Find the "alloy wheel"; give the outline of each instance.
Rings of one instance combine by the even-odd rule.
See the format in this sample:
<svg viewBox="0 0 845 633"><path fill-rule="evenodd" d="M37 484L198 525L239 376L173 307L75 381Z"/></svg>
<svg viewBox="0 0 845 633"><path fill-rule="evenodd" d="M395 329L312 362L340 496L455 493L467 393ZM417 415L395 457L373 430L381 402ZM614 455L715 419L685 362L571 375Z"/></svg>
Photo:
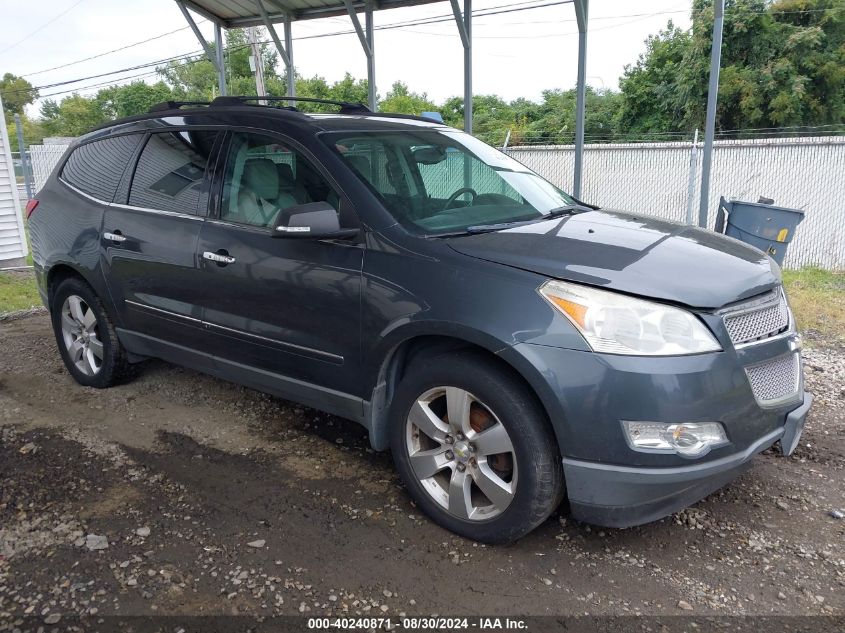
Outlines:
<svg viewBox="0 0 845 633"><path fill-rule="evenodd" d="M80 296L72 294L65 299L61 311L61 328L63 341L67 350L70 360L78 370L87 376L92 376L98 373L102 366L104 354L96 315L90 306Z"/></svg>
<svg viewBox="0 0 845 633"><path fill-rule="evenodd" d="M517 466L514 448L506 428L491 409L471 393L458 387L442 386L428 390L415 401L408 415L406 425L406 445L412 470L425 491L443 508L455 517L466 520L479 521L490 519L502 513L512 502L517 486Z"/></svg>

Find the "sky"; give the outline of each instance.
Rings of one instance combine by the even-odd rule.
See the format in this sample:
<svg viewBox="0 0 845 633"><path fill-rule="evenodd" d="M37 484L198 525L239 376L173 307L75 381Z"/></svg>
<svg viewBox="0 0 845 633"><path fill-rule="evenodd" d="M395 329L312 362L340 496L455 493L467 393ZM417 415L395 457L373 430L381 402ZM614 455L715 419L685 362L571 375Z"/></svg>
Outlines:
<svg viewBox="0 0 845 633"><path fill-rule="evenodd" d="M101 74L199 50L199 45L174 0L55 0L36 2L0 0L0 75L9 72L26 77L36 87ZM578 34L572 3L476 17L473 22L473 90L475 94L497 94L508 100L523 97L538 101L544 89L571 88L576 83ZM463 50L454 21L375 31L376 83L382 96L397 79L406 82L413 91L425 93L437 103L463 92ZM626 64L632 64L644 50L644 39L665 27L668 20L687 29L691 0L592 0L590 8L587 70L588 84L596 88L616 88ZM346 71L359 78L366 77L366 59L355 34L319 37L315 35L351 30L351 20L346 16L293 23L293 48L296 70L303 76L321 75L330 81L341 79ZM375 27L421 18L451 15L448 1L428 5L375 12ZM95 84L126 82L134 75L153 72L152 68L129 71L59 87L41 89L41 95L60 99L75 88L82 94L96 93ZM475 0L474 11L506 6L533 6L550 0ZM55 70L47 70L170 32L174 32L144 44ZM213 39L211 24L196 15L205 37ZM155 75L144 75L143 81L156 81Z"/></svg>

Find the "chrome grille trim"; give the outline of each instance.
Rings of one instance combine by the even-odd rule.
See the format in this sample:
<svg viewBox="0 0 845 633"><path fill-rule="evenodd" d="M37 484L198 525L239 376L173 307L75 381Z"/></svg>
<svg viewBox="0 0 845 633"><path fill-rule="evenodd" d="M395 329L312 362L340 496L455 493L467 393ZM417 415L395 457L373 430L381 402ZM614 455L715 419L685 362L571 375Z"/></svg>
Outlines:
<svg viewBox="0 0 845 633"><path fill-rule="evenodd" d="M735 348L738 348L763 342L791 333L793 329L792 315L782 288L778 288L760 297L725 310L720 313L729 336Z"/></svg>
<svg viewBox="0 0 845 633"><path fill-rule="evenodd" d="M769 408L786 404L799 396L801 384L801 361L800 354L796 352L777 357L745 368L746 374L753 393L759 406Z"/></svg>

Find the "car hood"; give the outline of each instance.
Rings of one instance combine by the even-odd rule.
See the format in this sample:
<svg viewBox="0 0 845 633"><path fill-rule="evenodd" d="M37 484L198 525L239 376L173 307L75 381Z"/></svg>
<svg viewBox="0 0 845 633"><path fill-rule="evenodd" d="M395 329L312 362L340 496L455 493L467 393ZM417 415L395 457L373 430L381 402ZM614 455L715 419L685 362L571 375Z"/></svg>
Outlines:
<svg viewBox="0 0 845 633"><path fill-rule="evenodd" d="M717 308L767 291L780 283L780 269L764 252L733 239L705 230L645 216L602 210L582 213L493 232L448 238L451 248L465 255L534 272L554 278L571 281L704 309Z"/></svg>

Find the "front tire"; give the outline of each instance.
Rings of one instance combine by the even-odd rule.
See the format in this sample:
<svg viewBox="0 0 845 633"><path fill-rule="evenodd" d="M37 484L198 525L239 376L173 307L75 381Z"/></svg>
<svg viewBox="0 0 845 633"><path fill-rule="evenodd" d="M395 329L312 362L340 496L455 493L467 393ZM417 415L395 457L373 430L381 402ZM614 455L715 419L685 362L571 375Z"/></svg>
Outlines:
<svg viewBox="0 0 845 633"><path fill-rule="evenodd" d="M129 365L125 352L118 339L113 325L104 305L91 287L80 278L68 278L61 282L53 293L51 304L51 319L59 351L70 374L80 385L98 388L106 388L121 382L129 374Z"/></svg>
<svg viewBox="0 0 845 633"><path fill-rule="evenodd" d="M397 468L411 495L425 513L443 527L468 538L487 543L505 543L518 539L542 523L558 506L563 495L563 474L557 443L544 413L531 392L511 371L480 353L453 353L427 358L425 364L412 365L396 391L391 410L391 448Z"/></svg>

